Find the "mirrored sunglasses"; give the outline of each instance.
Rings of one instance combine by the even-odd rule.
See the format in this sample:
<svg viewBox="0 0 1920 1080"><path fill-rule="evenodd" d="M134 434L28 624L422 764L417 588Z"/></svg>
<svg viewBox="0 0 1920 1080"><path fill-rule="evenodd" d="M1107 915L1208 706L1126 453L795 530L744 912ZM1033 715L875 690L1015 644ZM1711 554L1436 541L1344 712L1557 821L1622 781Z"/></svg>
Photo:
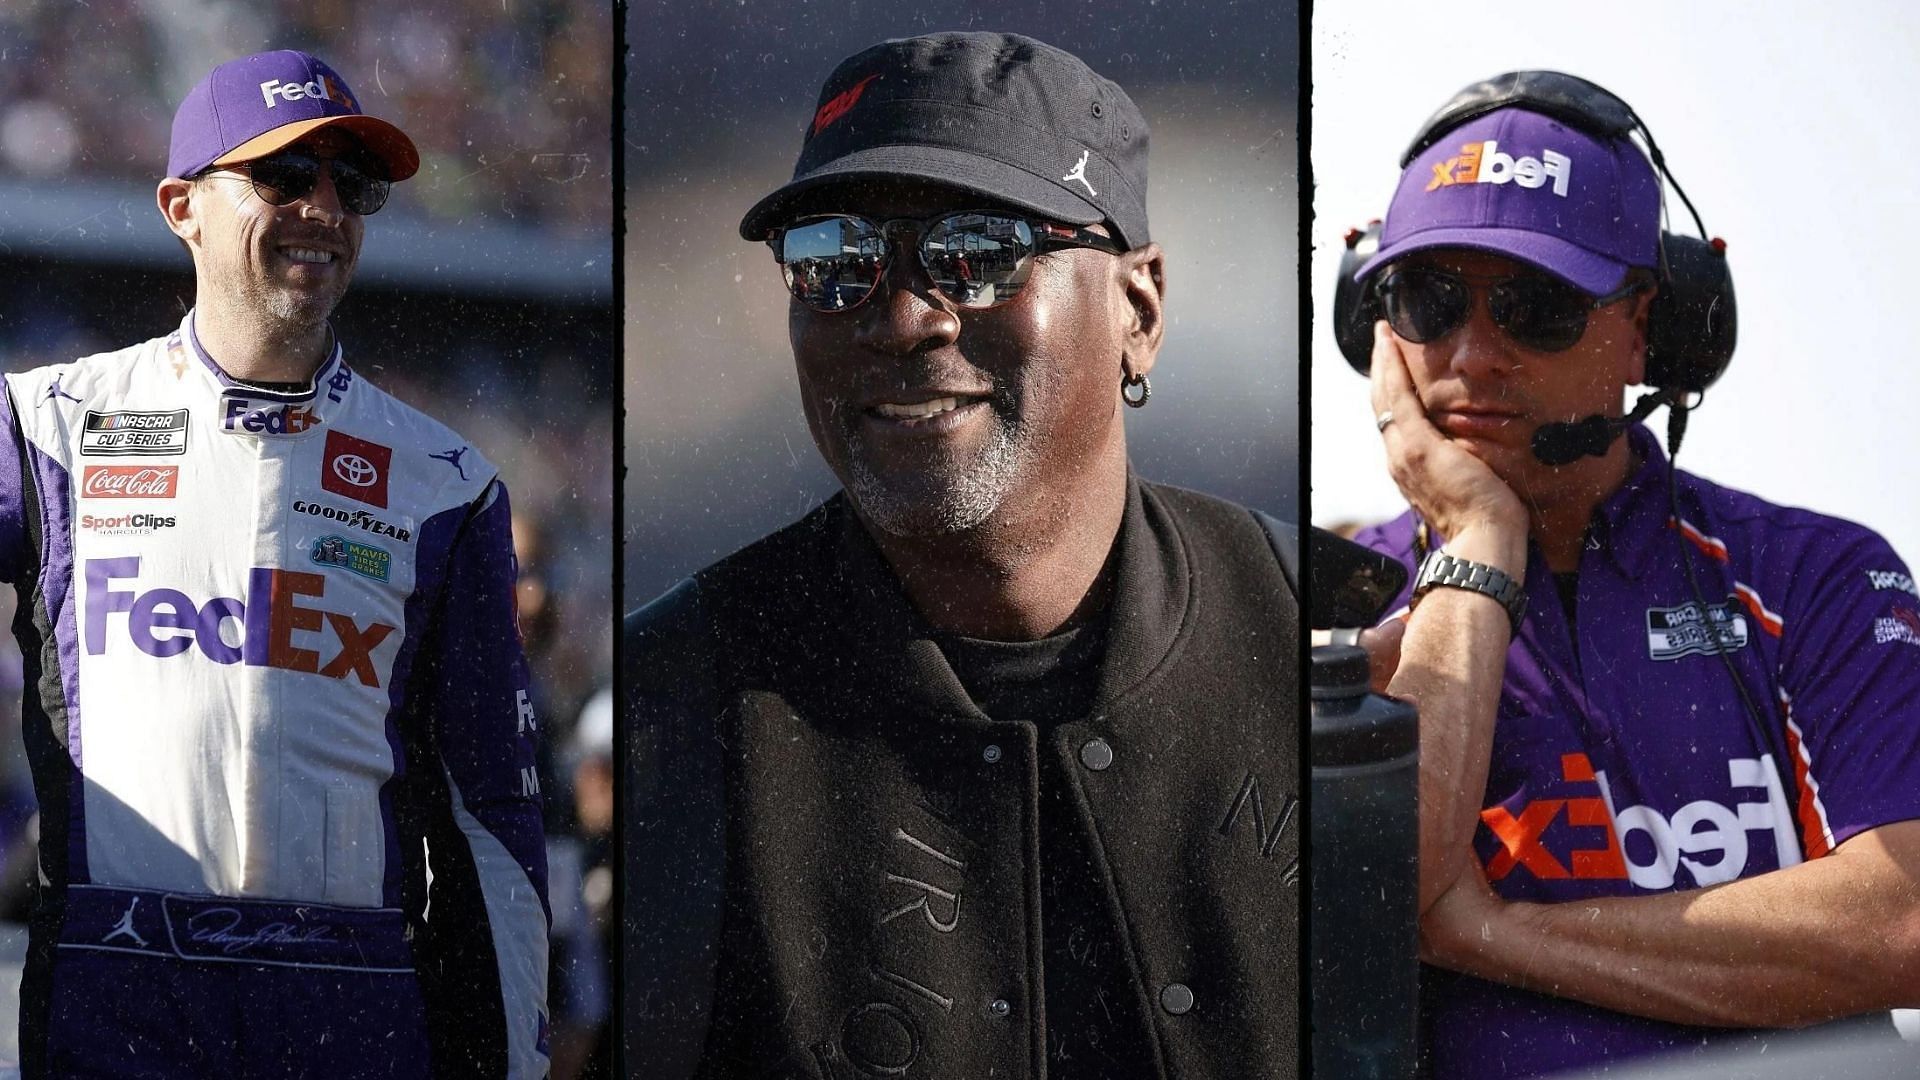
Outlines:
<svg viewBox="0 0 1920 1080"><path fill-rule="evenodd" d="M960 307L978 311L1014 300L1030 278L1035 256L1063 248L1088 248L1118 255L1125 250L1117 241L1082 227L1057 224L1000 212L971 211L946 214L923 222L903 219L879 222L853 215L811 216L774 231L768 240L791 294L812 310L826 312L850 311L873 294L884 279L896 246L890 235L911 230L921 265L940 293Z"/></svg>

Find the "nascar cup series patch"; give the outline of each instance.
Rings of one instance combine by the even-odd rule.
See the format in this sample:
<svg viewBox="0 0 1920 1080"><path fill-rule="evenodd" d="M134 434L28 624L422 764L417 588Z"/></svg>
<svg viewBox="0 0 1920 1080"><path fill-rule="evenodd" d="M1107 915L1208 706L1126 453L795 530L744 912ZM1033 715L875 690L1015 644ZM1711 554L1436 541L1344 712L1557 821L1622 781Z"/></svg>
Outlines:
<svg viewBox="0 0 1920 1080"><path fill-rule="evenodd" d="M155 412L133 411L101 412L90 410L86 411L79 452L83 455L118 456L168 456L183 454L187 448L188 409Z"/></svg>
<svg viewBox="0 0 1920 1080"><path fill-rule="evenodd" d="M1656 661L1676 660L1691 655L1711 655L1716 653L1737 651L1747 646L1749 639L1748 622L1735 597L1729 596L1725 602L1709 604L1704 616L1699 604L1691 602L1675 607L1654 607L1647 610L1649 658Z"/></svg>

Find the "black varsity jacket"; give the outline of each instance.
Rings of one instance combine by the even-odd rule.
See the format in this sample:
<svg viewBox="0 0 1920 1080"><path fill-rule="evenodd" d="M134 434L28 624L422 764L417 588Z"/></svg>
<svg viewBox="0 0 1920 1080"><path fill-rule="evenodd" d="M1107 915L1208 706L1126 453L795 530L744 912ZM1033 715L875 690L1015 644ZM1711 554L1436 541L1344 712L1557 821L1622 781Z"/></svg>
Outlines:
<svg viewBox="0 0 1920 1080"><path fill-rule="evenodd" d="M628 618L624 646L630 757L625 778L625 1057L632 1074L660 1078L1046 1078L1037 817L1040 755L1065 762L1122 935L1123 953L1160 1075L1184 1080L1277 1078L1297 1075L1300 808L1298 600L1271 538L1249 511L1211 497L1131 480L1094 710L1043 739L1035 725L986 717L970 700L843 497L700 573ZM1096 738L1108 752L1081 753Z"/></svg>

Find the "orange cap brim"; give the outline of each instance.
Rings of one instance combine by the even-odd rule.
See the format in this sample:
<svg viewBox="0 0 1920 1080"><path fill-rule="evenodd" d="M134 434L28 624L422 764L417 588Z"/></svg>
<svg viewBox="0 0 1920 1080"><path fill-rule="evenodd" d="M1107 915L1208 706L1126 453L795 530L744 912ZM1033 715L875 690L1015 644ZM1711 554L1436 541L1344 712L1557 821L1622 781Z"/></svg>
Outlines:
<svg viewBox="0 0 1920 1080"><path fill-rule="evenodd" d="M419 170L419 156L416 147L402 131L389 122L365 115L355 114L321 117L284 124L247 141L210 163L210 167L230 166L268 156L321 129L338 126L351 134L371 153L386 166L390 181L407 180Z"/></svg>

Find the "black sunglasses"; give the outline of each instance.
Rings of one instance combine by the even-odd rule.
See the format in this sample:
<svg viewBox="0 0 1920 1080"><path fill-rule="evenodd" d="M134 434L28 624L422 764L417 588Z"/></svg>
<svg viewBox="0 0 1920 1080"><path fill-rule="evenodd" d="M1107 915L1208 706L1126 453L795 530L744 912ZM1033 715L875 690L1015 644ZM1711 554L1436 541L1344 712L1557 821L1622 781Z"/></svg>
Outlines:
<svg viewBox="0 0 1920 1080"><path fill-rule="evenodd" d="M290 150L233 166L235 170L246 174L256 195L270 205L283 206L310 195L316 189L323 168L330 168L334 187L343 208L358 215L371 215L384 207L390 193L391 181L376 176L366 168L345 158L320 159L303 152Z"/></svg>
<svg viewBox="0 0 1920 1080"><path fill-rule="evenodd" d="M1596 297L1545 273L1529 272L1498 279L1471 278L1429 266L1410 266L1393 269L1381 277L1376 288L1387 320L1397 335L1416 344L1430 343L1462 327L1471 315L1474 284L1487 286L1489 312L1495 324L1522 346L1538 352L1560 352L1572 347L1583 337L1590 313L1644 290L1649 283L1637 278L1618 290Z"/></svg>
<svg viewBox="0 0 1920 1080"><path fill-rule="evenodd" d="M791 294L811 310L830 313L851 310L872 295L884 278L895 247L888 234L897 229L913 230L920 263L941 293L962 308L979 310L1014 300L1029 279L1035 256L1063 248L1089 248L1116 255L1127 250L1116 241L1079 226L1063 225L995 211L949 213L924 221L901 219L879 222L853 215L812 216L773 231L768 240Z"/></svg>

